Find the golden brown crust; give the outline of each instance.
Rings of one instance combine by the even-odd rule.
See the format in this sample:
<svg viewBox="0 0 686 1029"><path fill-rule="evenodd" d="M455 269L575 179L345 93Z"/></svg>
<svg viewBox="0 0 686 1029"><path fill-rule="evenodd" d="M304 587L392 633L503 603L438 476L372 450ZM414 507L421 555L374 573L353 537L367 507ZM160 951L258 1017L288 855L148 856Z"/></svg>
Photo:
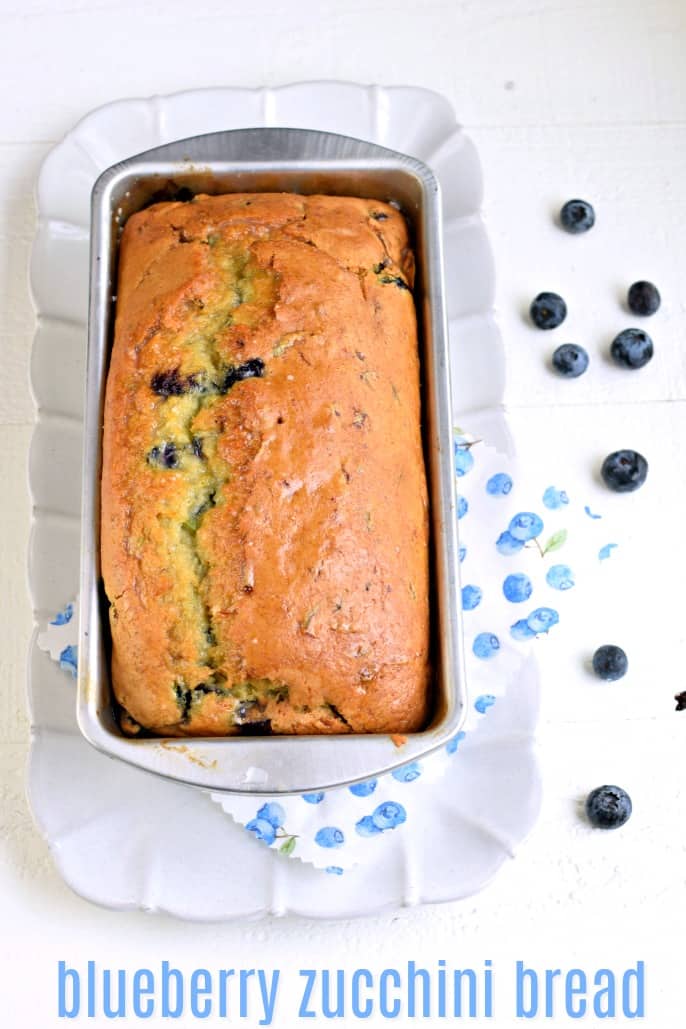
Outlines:
<svg viewBox="0 0 686 1029"><path fill-rule="evenodd" d="M155 205L129 218L121 241L116 330L106 394L102 486L102 571L111 606L113 687L120 704L142 727L167 735L221 735L270 729L275 733L406 732L418 729L426 718L428 679L428 528L426 487L421 444L416 324L411 292L413 265L403 217L390 206L367 200L285 194L233 194Z"/></svg>

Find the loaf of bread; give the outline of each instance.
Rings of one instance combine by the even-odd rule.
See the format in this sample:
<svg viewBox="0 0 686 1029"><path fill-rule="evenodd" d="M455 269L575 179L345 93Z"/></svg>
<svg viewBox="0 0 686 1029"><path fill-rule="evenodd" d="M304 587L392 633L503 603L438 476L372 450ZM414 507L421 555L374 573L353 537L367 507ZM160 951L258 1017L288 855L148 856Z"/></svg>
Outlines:
<svg viewBox="0 0 686 1029"><path fill-rule="evenodd" d="M429 674L428 535L427 492L421 440L419 367L411 253L404 218L394 207L371 200L288 194L231 194L155 204L129 218L121 239L114 342L106 391L101 502L101 568L110 605L113 686L125 729L169 736L195 735L405 732L419 730L427 717Z"/></svg>

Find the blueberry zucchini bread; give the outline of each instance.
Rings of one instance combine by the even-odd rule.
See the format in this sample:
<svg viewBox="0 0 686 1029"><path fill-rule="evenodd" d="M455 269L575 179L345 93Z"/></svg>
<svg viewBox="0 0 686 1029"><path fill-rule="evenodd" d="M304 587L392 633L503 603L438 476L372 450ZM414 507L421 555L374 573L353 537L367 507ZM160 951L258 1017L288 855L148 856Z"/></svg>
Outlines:
<svg viewBox="0 0 686 1029"><path fill-rule="evenodd" d="M113 684L126 730L180 735L406 732L421 728L428 711L428 535L427 494L421 442L417 329L412 294L413 262L403 218L393 207L371 200L286 194L234 194L155 204L128 219L121 242L115 337L106 391L102 488L102 572L110 608Z"/></svg>

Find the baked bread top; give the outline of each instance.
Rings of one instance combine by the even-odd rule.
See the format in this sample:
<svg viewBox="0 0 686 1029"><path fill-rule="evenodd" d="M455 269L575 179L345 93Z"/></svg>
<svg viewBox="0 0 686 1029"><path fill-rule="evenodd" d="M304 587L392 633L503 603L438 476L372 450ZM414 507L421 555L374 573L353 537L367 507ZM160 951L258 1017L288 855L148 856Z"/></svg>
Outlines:
<svg viewBox="0 0 686 1029"><path fill-rule="evenodd" d="M130 217L121 240L115 336L106 391L102 487L102 571L111 609L113 686L131 730L140 726L160 734L407 732L420 728L428 713L428 498L422 452L416 319L412 297L413 263L404 219L394 207L373 200L287 194L233 194L154 205Z"/></svg>

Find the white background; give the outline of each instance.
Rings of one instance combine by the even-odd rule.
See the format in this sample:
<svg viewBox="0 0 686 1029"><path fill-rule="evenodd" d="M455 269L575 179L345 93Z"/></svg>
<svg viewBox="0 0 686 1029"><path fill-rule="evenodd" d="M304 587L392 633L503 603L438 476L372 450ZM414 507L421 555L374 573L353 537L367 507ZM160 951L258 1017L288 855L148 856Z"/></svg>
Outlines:
<svg viewBox="0 0 686 1029"><path fill-rule="evenodd" d="M511 972L516 958L541 968L621 968L642 958L648 967L648 1014L644 1025L666 1029L683 1021L682 967L686 895L686 845L683 760L686 713L674 713L673 693L686 688L683 617L686 405L686 4L679 0L296 0L241 4L225 0L136 0L0 0L0 328L3 388L0 392L0 566L2 570L0 728L0 1021L13 1029L56 1026L54 987L56 960L134 968L167 959L184 967L310 967L402 966L409 960L480 968L492 958L499 987L494 1026L512 1027ZM189 926L162 917L100 911L71 894L59 879L29 814L23 790L28 728L24 707L25 658L31 625L24 575L30 516L24 469L34 411L26 380L34 321L25 276L34 223L33 186L41 159L81 115L107 100L208 85L277 85L305 77L430 86L448 96L480 151L486 178L485 209L498 269L498 311L507 349L509 417L521 454L582 488L623 530L611 585L574 626L545 642L540 747L546 793L542 817L531 838L483 894L462 903L340 924L268 920L252 925ZM653 279L663 291L664 307L650 323L657 357L639 373L620 372L603 356L614 333L632 322L620 302L627 284L640 277ZM591 354L592 370L576 383L558 381L545 366L552 338L528 327L522 315L531 296L544 288L560 291L570 303L570 317L553 339L582 341ZM618 833L591 832L578 816L579 801L594 786L607 781L625 785L635 801L632 821ZM621 446L637 447L652 465L647 487L630 497L608 496L596 479L603 454ZM601 642L620 642L630 654L631 670L624 682L606 686L590 678L584 662ZM595 202L599 222L589 237L570 238L555 228L551 216L564 200L578 194ZM287 988L274 1023L285 1029L297 1024ZM251 869L226 867L237 889ZM561 1012L547 1024L571 1025Z"/></svg>

